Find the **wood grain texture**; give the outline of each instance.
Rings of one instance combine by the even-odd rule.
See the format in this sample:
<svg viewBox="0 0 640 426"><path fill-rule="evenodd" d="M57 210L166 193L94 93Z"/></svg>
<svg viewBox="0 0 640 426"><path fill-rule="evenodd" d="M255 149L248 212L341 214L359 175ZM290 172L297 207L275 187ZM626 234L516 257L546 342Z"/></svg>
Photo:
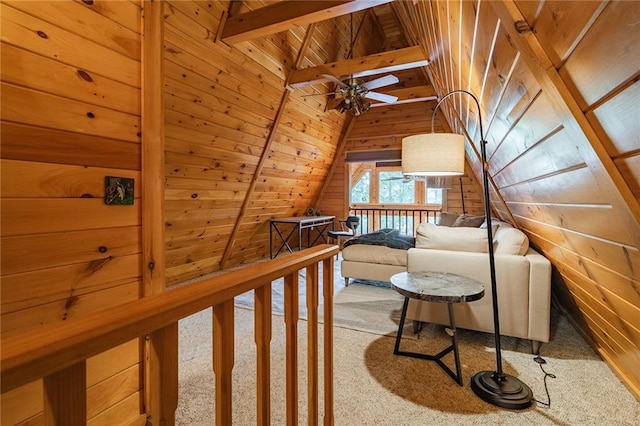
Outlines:
<svg viewBox="0 0 640 426"><path fill-rule="evenodd" d="M104 308L140 298L141 259L140 202L142 198L141 173L141 6L132 2L104 2L99 0L90 4L72 1L50 2L4 2L0 5L2 20L1 120L2 154L2 274L2 340L45 326L83 317ZM70 424L76 416L80 424L140 424L141 384L139 370L141 353L137 340L132 344L87 361L86 382L77 388L78 401L86 400L86 410L63 414L62 423ZM43 386L41 381L21 396L20 409L8 408L12 424L27 421L43 423L51 410L43 411ZM104 202L105 175L134 178L134 206L108 207ZM3 425L6 418L3 402Z"/></svg>

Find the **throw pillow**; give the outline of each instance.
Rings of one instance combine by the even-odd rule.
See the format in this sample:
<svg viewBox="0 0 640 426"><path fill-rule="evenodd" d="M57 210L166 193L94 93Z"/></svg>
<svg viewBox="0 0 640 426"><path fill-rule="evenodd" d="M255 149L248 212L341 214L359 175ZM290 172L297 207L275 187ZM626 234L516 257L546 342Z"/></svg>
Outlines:
<svg viewBox="0 0 640 426"><path fill-rule="evenodd" d="M445 212L441 212L439 216L438 226L445 226L449 227L453 225L453 224L459 216L458 214L454 213Z"/></svg>
<svg viewBox="0 0 640 426"><path fill-rule="evenodd" d="M495 248L494 253L499 254L524 255L528 251L529 245L528 237L521 231L515 228L505 227L506 228L501 227L495 235L494 239L495 243L494 246Z"/></svg>
<svg viewBox="0 0 640 426"><path fill-rule="evenodd" d="M459 216L456 220L452 225L452 227L472 227L477 228L484 222L485 218L484 216L472 216L464 214Z"/></svg>
<svg viewBox="0 0 640 426"><path fill-rule="evenodd" d="M416 248L445 250L486 253L488 251L486 230L480 229L474 229L467 227L443 227L428 223L422 223L417 227Z"/></svg>

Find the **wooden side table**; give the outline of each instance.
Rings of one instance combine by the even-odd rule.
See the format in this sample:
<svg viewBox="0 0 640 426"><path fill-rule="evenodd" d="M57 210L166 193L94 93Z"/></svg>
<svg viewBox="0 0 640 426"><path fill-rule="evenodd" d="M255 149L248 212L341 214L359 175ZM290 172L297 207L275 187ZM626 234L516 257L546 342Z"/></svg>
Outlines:
<svg viewBox="0 0 640 426"><path fill-rule="evenodd" d="M467 277L455 274L438 272L402 272L391 277L391 287L405 297L393 354L435 361L461 386L463 385L460 364L453 307L453 303L464 303L481 299L484 295L484 286L477 281ZM435 355L401 351L400 346L406 315L409 298L431 302L442 303L447 303L450 322L452 344ZM456 370L455 374L441 359L453 350Z"/></svg>

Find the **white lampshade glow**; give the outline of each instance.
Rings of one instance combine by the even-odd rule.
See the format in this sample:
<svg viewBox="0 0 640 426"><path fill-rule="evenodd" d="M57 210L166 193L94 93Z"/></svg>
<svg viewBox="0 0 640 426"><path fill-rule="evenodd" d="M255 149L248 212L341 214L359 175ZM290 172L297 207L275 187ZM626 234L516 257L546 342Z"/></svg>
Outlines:
<svg viewBox="0 0 640 426"><path fill-rule="evenodd" d="M464 174L465 152L464 145L465 143L464 136L458 134L444 133L429 133L409 136L402 139L402 172L404 175L425 176L456 176Z"/></svg>

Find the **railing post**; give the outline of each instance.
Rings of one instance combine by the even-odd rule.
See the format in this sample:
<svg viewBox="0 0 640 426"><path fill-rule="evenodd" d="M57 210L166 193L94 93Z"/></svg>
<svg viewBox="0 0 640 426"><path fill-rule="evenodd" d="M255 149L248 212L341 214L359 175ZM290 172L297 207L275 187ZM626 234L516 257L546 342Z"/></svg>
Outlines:
<svg viewBox="0 0 640 426"><path fill-rule="evenodd" d="M148 375L144 385L148 386L149 404L148 411L153 425L170 426L175 425L175 413L178 402L178 323L176 322L151 333L149 337L149 354L147 355Z"/></svg>
<svg viewBox="0 0 640 426"><path fill-rule="evenodd" d="M308 327L307 334L308 339L307 343L308 363L307 361L308 373L308 425L317 425L319 412L318 409L318 383L319 371L318 364L319 360L318 351L318 263L310 264L306 269Z"/></svg>
<svg viewBox="0 0 640 426"><path fill-rule="evenodd" d="M298 271L284 277L284 296L285 300L284 309L284 316L286 335L286 420L287 426L297 425L298 421L298 348L297 324L299 316L299 304Z"/></svg>
<svg viewBox="0 0 640 426"><path fill-rule="evenodd" d="M333 342L334 338L333 331L333 303L334 281L334 262L333 257L323 260L323 283L324 327L324 426L334 426L334 382L333 378L334 364Z"/></svg>
<svg viewBox="0 0 640 426"><path fill-rule="evenodd" d="M232 371L234 363L234 298L213 306L213 368L215 375L215 387L216 391L215 400L215 409L216 425L225 426L232 426Z"/></svg>
<svg viewBox="0 0 640 426"><path fill-rule="evenodd" d="M255 297L254 309L255 321L255 339L257 356L256 360L257 364L257 425L270 425L270 395L270 345L272 337L272 286L270 281L263 286L256 288L254 293Z"/></svg>
<svg viewBox="0 0 640 426"><path fill-rule="evenodd" d="M67 426L86 425L87 420L86 399L86 362L82 361L77 363L44 378L44 424L47 426Z"/></svg>

